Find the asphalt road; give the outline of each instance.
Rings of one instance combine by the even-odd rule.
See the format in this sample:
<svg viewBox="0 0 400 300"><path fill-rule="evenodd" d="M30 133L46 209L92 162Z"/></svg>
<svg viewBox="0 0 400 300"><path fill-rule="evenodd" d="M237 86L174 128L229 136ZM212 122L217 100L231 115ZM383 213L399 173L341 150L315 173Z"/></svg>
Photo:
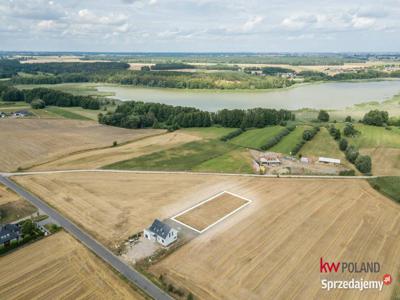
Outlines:
<svg viewBox="0 0 400 300"><path fill-rule="evenodd" d="M24 198L35 206L40 209L81 242L90 249L97 255L141 289L151 297L155 299L169 300L173 299L144 276L130 267L97 241L73 223L46 204L45 202L28 192L8 178L0 175L0 182Z"/></svg>

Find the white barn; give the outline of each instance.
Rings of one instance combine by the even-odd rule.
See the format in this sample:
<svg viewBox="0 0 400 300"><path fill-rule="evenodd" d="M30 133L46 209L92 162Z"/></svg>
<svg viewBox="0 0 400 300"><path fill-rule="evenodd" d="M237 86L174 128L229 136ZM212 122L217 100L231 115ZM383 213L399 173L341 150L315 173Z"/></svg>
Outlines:
<svg viewBox="0 0 400 300"><path fill-rule="evenodd" d="M329 158L323 157L319 157L319 158L318 162L325 163L340 164L341 162L341 160L339 159Z"/></svg>
<svg viewBox="0 0 400 300"><path fill-rule="evenodd" d="M164 223L157 219L153 221L153 223L149 228L144 230L144 237L148 239L153 241L157 241L159 243L164 246L168 246L177 240L178 234L177 230Z"/></svg>

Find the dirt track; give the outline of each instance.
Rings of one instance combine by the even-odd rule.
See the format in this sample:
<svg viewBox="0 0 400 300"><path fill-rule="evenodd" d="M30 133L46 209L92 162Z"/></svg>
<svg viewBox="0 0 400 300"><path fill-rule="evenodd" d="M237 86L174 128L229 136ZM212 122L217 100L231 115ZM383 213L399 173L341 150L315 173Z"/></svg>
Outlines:
<svg viewBox="0 0 400 300"><path fill-rule="evenodd" d="M0 138L2 142L0 149L0 171L11 171L15 170L19 167L29 167L29 166L65 156L67 154L82 150L112 146L114 140L120 143L135 140L147 136L164 132L160 130L147 129L133 130L100 125L95 122L58 119L0 119Z"/></svg>
<svg viewBox="0 0 400 300"><path fill-rule="evenodd" d="M56 234L18 250L0 259L0 299L7 299L130 299L145 299L136 292L106 265L87 249L65 232L60 232Z"/></svg>

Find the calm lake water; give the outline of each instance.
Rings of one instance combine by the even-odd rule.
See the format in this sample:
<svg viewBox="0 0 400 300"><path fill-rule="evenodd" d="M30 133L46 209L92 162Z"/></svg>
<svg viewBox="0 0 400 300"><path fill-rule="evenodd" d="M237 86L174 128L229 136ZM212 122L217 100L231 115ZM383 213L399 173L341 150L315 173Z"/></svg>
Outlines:
<svg viewBox="0 0 400 300"><path fill-rule="evenodd" d="M265 91L235 91L185 90L141 88L126 86L99 85L97 89L102 92L111 92L115 94L112 98L123 100L138 100L146 102L157 102L175 105L187 106L191 106L210 111L216 111L223 108L250 108L259 107L280 109L281 108L294 110L302 108L327 109L342 109L358 103L373 101L381 101L389 99L400 92L400 80L392 80L388 81L341 82L337 82L303 85L288 89Z"/></svg>

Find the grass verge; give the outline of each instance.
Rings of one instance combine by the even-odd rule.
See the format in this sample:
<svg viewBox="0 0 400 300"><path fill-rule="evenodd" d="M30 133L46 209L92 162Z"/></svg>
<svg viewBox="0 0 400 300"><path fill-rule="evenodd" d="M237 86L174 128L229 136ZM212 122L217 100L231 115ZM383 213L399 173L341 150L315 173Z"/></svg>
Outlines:
<svg viewBox="0 0 400 300"><path fill-rule="evenodd" d="M400 203L400 176L386 176L384 177L380 177L368 179L368 181L374 189L378 191L384 195L394 200L395 202Z"/></svg>

